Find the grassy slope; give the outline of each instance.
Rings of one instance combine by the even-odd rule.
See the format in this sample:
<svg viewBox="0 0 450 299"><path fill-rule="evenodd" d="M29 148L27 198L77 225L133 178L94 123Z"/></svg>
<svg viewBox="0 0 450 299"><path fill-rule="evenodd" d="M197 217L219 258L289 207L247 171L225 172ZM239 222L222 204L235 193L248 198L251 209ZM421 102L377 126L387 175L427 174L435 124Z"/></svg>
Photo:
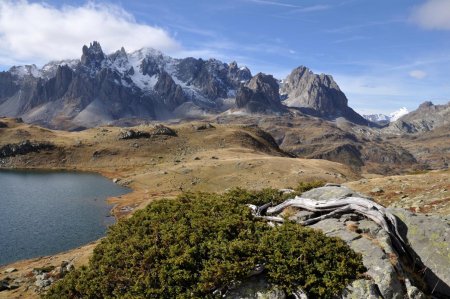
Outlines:
<svg viewBox="0 0 450 299"><path fill-rule="evenodd" d="M23 156L18 156L6 161L4 167L23 168L68 169L99 172L112 179L117 178L132 188L133 192L120 198L111 198L110 201L116 203L115 212L118 217L125 216L129 207L135 209L144 207L151 201L159 198L175 196L182 190L221 192L233 187L242 187L250 189L260 189L266 187L282 188L296 185L299 181L320 180L331 182L342 182L358 178L349 168L341 164L323 160L312 160L291 158L262 137L256 129L237 125L216 125L215 129L197 131L192 123L170 126L178 132L178 137L159 136L151 139L127 140L118 140L118 134L124 129L111 127L96 128L80 132L53 131L30 125L18 123L10 119L1 119L8 124L8 128L0 129L0 147L6 144L17 143L27 139L40 142L49 141L55 144L59 149L49 152L33 153ZM2 272L9 267L15 267L20 271L13 275L21 276L29 272L34 268L49 265L58 266L62 260L74 260L76 266L86 264L94 246L91 244L59 255L19 262L0 268L0 280L7 276ZM13 292L0 292L0 298L12 298L24 295L28 297L37 296L34 292L26 291L23 287ZM150 131L151 127L140 126L135 130Z"/></svg>

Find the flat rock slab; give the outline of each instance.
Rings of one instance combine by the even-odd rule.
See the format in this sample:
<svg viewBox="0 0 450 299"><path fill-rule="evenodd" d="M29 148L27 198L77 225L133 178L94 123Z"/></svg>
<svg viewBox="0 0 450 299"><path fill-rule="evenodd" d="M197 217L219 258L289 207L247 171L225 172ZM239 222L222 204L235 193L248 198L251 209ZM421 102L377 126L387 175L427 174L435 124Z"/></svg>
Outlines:
<svg viewBox="0 0 450 299"><path fill-rule="evenodd" d="M393 209L387 209L392 213L398 217L406 224L407 228L406 235L410 245L428 269L426 269L425 274L429 274L427 278L427 283L439 293L444 294L450 298L450 217L429 216L421 214L415 214L402 209L397 208ZM433 272L441 281L436 280L432 274Z"/></svg>
<svg viewBox="0 0 450 299"><path fill-rule="evenodd" d="M366 196L352 190L344 186L340 186L334 185L332 186L328 186L316 188L306 192L302 193L301 197L313 199L318 200L326 200L342 198L351 197L358 197L367 198Z"/></svg>

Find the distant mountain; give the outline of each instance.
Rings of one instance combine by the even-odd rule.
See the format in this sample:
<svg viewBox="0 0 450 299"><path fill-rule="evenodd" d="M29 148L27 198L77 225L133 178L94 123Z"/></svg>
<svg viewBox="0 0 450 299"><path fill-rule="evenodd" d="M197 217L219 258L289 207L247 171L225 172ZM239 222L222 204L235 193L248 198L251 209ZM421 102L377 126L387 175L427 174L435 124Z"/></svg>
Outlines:
<svg viewBox="0 0 450 299"><path fill-rule="evenodd" d="M389 117L391 122L397 121L399 118L409 113L408 109L405 107L403 107L398 110L390 114Z"/></svg>
<svg viewBox="0 0 450 299"><path fill-rule="evenodd" d="M193 58L175 59L153 49L142 49L128 54L123 48L110 55L106 55L97 41L87 46L83 46L81 59L50 62L40 69L33 65L12 67L8 72L0 72L0 116L21 117L27 122L36 123L53 128L73 129L83 127L90 127L102 124L131 124L146 120L163 120L173 118L197 118L213 114L219 114L230 109L250 113L286 113L288 109L286 105L305 113L331 120L341 117L358 124L366 125L368 122L347 105L347 98L330 75L316 75L303 66L295 69L281 84L270 75L260 74L253 77L248 68L238 66L236 62L224 63L215 59L206 60Z"/></svg>
<svg viewBox="0 0 450 299"><path fill-rule="evenodd" d="M34 66L13 67L7 72L0 73L0 115L21 117L28 122L38 123L52 127L65 127L67 122L72 125L91 126L127 118L160 119L177 116L177 108L188 102L202 111L222 112L223 99L234 96L241 83L248 82L252 76L248 68L238 66L235 62L227 64L214 59L206 60L190 58L182 59L174 59L152 49L143 49L129 54L122 49L110 55L105 55L99 43L95 42L88 47L83 46L81 60L52 62L39 69Z"/></svg>
<svg viewBox="0 0 450 299"><path fill-rule="evenodd" d="M243 109L251 113L255 113L259 112L263 113L272 112L281 112L286 109L281 102L279 92L279 86L277 80L272 77L274 76L259 73L251 79L247 84L241 86L238 90L236 96L236 104L237 108Z"/></svg>
<svg viewBox="0 0 450 299"><path fill-rule="evenodd" d="M348 100L335 81L332 76L323 74L318 75L314 73L306 67L300 66L292 71L290 75L282 82L280 92L285 99L284 102L288 107L296 107L307 113L330 119L335 119L339 117L343 117L357 124L367 125L368 121L348 106Z"/></svg>
<svg viewBox="0 0 450 299"><path fill-rule="evenodd" d="M362 115L365 119L378 124L384 125L389 123L390 122L390 118L388 115L382 114L372 114L368 115Z"/></svg>
<svg viewBox="0 0 450 299"><path fill-rule="evenodd" d="M385 132L400 134L403 133L416 133L425 132L450 124L450 102L443 105L434 105L432 102L428 101L423 103L415 110L398 118L397 120L390 123L389 127L385 128Z"/></svg>
<svg viewBox="0 0 450 299"><path fill-rule="evenodd" d="M381 125L385 125L397 120L404 115L405 115L409 112L406 107L403 107L398 110L388 115L382 114L377 114L363 115L364 118L370 121Z"/></svg>

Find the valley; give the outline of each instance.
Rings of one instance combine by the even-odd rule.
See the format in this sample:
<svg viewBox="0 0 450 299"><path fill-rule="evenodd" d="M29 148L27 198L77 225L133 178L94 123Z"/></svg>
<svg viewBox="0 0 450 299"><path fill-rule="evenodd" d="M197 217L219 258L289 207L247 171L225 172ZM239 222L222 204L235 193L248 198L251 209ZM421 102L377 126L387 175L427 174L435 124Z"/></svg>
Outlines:
<svg viewBox="0 0 450 299"><path fill-rule="evenodd" d="M106 55L99 42L83 47L81 59L48 62L41 69L34 65L16 66L0 73L0 168L84 171L99 173L116 184L130 188L133 192L107 199L114 206L111 212L121 225L158 200L169 198L179 203L180 194L219 194L225 196L237 188L242 192L258 192L270 188L286 194L273 195L272 200L286 199L301 183L315 188L306 193L311 199L330 200L352 197L381 204L381 216L386 210L393 219L401 219L401 232L395 234L411 241L408 256L398 252L389 233L350 209L329 218L320 213L287 207L279 214L301 224L313 215L324 218L311 226L331 237L338 237L362 256L367 272L347 287L354 293L344 298L372 295L376 298L417 298L437 292L443 298L450 293L448 272L448 218L450 214L450 150L449 103L436 105L427 100L411 113L403 108L391 116L376 115L363 117L348 105L348 99L331 75L314 73L306 66L298 66L283 80L264 73L252 74L249 69L234 62L224 63L216 59L174 58L148 47L128 53L124 48ZM110 236L57 255L20 261L0 267L0 298L36 298L47 291L51 283L49 276L59 279L69 272L88 264L95 248ZM261 211L256 207L256 219Z"/></svg>

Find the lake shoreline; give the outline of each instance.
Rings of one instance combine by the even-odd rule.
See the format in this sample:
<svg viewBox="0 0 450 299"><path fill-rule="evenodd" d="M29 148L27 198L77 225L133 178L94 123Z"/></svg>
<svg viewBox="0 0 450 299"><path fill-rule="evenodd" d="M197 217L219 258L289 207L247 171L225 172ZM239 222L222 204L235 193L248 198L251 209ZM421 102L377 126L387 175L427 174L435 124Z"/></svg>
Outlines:
<svg viewBox="0 0 450 299"><path fill-rule="evenodd" d="M55 255L63 253L98 240L98 236L91 238L95 235L106 235L107 227L117 222L118 218L114 211L119 207L116 201L133 192L131 188L115 184L106 176L101 173L90 170L84 170L40 168L8 168L0 167L0 174L5 185L3 206L5 215L2 232L5 246L2 258L1 268L17 262L30 259L32 260L49 255ZM19 254L14 254L14 247L22 248ZM27 186L19 186L23 179ZM44 251L51 251L47 254L40 254ZM20 257L16 260L12 260L16 256ZM33 255L28 258L23 255ZM20 220L25 216L27 220ZM64 250L57 250L60 246ZM18 220L20 224L15 225Z"/></svg>

